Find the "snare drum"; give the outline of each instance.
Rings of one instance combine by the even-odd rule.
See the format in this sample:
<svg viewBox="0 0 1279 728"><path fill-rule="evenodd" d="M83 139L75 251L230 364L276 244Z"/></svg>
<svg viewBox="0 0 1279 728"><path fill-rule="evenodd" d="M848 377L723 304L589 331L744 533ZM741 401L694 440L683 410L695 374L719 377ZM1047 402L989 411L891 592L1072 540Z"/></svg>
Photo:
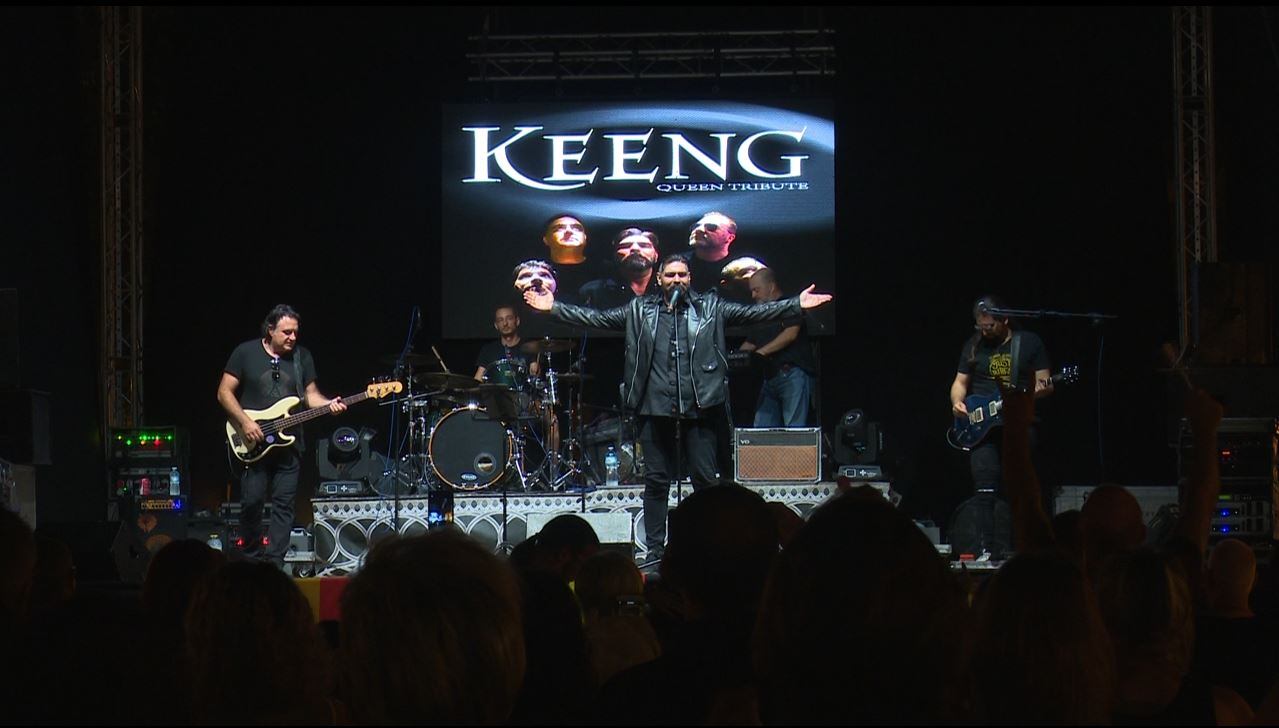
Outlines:
<svg viewBox="0 0 1279 728"><path fill-rule="evenodd" d="M513 437L505 425L483 407L468 407L455 409L441 417L431 433L429 443L429 458L432 469L441 482L457 490L481 490L499 481L507 472L513 460Z"/></svg>

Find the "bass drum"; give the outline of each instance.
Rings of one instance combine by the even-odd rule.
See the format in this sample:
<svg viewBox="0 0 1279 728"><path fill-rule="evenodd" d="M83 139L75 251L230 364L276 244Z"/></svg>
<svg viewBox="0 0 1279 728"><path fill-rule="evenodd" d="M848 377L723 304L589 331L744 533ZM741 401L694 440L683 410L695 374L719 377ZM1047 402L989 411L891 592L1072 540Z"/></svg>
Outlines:
<svg viewBox="0 0 1279 728"><path fill-rule="evenodd" d="M441 483L455 489L468 491L481 490L499 482L507 473L512 463L513 443L512 435L500 420L481 407L462 407L445 414L436 424L431 434L428 449L431 468Z"/></svg>

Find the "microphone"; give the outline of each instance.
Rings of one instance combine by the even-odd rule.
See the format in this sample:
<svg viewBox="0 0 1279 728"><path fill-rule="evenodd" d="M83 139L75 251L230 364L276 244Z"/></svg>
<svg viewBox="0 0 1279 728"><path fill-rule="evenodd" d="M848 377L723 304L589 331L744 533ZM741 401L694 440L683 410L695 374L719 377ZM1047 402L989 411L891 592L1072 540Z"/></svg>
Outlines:
<svg viewBox="0 0 1279 728"><path fill-rule="evenodd" d="M542 283L541 279L534 279L531 283L531 288L535 291L540 293L542 290Z"/></svg>
<svg viewBox="0 0 1279 728"><path fill-rule="evenodd" d="M685 295L683 286L673 286L669 304L672 310L677 307L681 298Z"/></svg>

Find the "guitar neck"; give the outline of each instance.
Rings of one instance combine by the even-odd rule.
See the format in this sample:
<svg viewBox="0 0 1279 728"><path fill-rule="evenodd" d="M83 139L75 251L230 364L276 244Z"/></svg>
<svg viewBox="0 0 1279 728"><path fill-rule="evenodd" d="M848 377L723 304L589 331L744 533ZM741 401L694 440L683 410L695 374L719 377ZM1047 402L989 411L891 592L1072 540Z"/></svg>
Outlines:
<svg viewBox="0 0 1279 728"><path fill-rule="evenodd" d="M264 431L279 431L331 413L328 405L321 405L273 422L263 428ZM370 397L366 391L351 396L342 398L343 402L349 405L357 403Z"/></svg>

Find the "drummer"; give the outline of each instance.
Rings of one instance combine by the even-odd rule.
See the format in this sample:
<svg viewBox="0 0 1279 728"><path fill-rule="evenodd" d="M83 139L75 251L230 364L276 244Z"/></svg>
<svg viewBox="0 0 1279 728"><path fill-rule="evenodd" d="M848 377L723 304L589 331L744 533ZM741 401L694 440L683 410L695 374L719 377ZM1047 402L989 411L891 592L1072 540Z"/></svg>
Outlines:
<svg viewBox="0 0 1279 728"><path fill-rule="evenodd" d="M478 381L491 381L514 387L519 387L523 383L516 380L527 375L537 376L539 372L539 364L535 354L525 353L520 348L522 339L519 333L520 319L514 306L504 304L496 308L494 314L494 327L499 334L499 339L485 344L479 351L476 361L477 367L473 377Z"/></svg>

